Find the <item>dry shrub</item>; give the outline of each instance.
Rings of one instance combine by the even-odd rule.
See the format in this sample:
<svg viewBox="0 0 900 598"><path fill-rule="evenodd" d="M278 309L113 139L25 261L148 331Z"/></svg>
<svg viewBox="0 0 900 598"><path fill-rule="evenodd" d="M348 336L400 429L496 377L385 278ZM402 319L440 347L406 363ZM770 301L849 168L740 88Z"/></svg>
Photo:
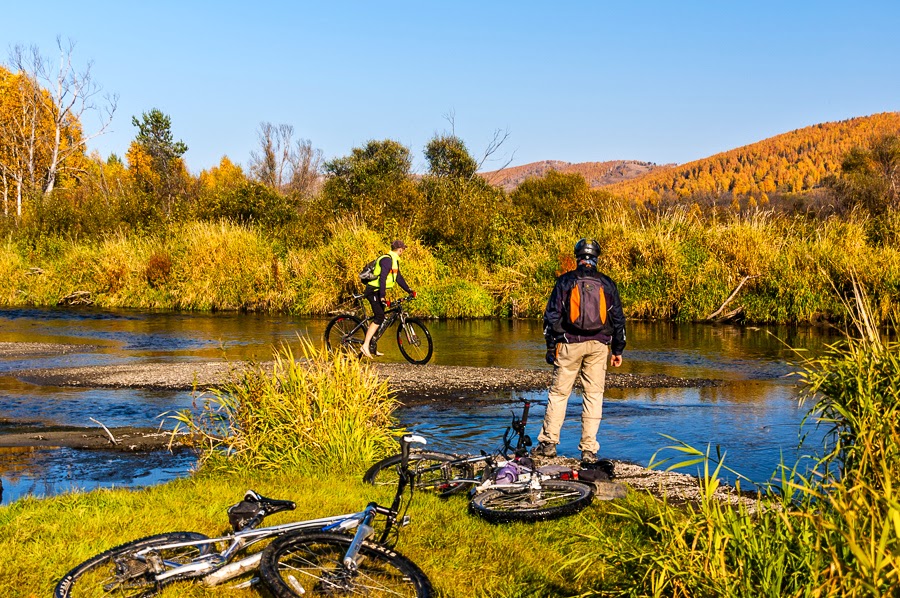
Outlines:
<svg viewBox="0 0 900 598"><path fill-rule="evenodd" d="M144 276L149 286L154 289L162 287L168 282L172 269L173 265L171 257L166 253L162 252L152 253L144 269Z"/></svg>

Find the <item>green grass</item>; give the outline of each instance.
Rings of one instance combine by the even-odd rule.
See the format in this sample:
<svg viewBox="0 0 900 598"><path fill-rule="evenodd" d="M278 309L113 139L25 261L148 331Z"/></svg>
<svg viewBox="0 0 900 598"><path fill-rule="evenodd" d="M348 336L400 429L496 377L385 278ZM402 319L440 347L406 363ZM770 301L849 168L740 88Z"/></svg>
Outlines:
<svg viewBox="0 0 900 598"><path fill-rule="evenodd" d="M359 511L372 499L388 505L393 495L392 489L362 484L360 472L324 471L306 476L292 471L202 475L140 490L103 490L65 495L43 500L24 499L0 509L0 595L7 597L48 596L55 582L71 567L97 553L128 540L166 531L198 531L208 535L221 534L228 526L226 508L239 500L249 487L267 496L296 501L298 510L270 517L267 524ZM418 564L434 583L439 596L573 596L602 581L592 573L573 583L576 568L561 565L574 546L575 533L596 527L611 535L630 534L631 523L611 521L606 515L611 505L597 501L581 515L541 524L492 525L466 513L465 497L452 497L445 501L426 494L416 494L410 513L413 523L403 529L397 549ZM256 590L206 589L183 583L166 591L163 596L260 596ZM628 501L643 502L643 497L635 496Z"/></svg>

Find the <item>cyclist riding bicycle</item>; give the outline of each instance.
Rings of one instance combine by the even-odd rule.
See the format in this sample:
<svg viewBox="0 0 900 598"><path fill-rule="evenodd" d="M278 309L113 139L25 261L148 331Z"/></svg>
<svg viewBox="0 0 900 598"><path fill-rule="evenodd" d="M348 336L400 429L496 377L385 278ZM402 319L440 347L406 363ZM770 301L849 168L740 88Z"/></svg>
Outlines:
<svg viewBox="0 0 900 598"><path fill-rule="evenodd" d="M411 290L400 272L400 257L406 248L405 243L400 239L392 241L390 252L379 257L376 261L374 271L374 279L366 283L364 295L372 309L374 317L367 330L361 351L364 356L370 358L375 357L370 350L370 344L379 327L385 321L385 298L387 289L393 288L397 284L410 295L415 296L415 292ZM377 356L384 355L376 351Z"/></svg>

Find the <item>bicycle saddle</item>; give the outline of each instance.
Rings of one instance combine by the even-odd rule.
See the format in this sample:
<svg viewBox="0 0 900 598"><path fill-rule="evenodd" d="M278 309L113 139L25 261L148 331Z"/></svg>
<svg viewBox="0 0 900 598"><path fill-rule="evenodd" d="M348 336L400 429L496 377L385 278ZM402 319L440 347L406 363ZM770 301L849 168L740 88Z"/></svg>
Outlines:
<svg viewBox="0 0 900 598"><path fill-rule="evenodd" d="M248 490L242 501L228 508L229 521L235 531L239 531L255 520L257 524L265 517L278 512L296 509L294 501L272 499L260 495L252 490Z"/></svg>

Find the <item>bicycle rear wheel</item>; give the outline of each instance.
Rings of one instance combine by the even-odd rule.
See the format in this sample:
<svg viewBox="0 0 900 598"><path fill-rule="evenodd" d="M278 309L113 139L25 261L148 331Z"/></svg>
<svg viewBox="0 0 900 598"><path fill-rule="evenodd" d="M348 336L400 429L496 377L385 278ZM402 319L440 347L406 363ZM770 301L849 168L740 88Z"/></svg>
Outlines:
<svg viewBox="0 0 900 598"><path fill-rule="evenodd" d="M433 341L429 332L422 322L414 318L407 318L404 325L402 322L398 327L397 334L397 342L400 350L404 357L410 362L416 364L425 364L431 359L433 352Z"/></svg>
<svg viewBox="0 0 900 598"><path fill-rule="evenodd" d="M523 489L489 489L475 496L469 504L469 511L493 523L499 523L517 521L525 521L529 522L554 519L578 513L590 504L593 498L593 492L587 485L574 482L558 480L541 481L541 490Z"/></svg>
<svg viewBox="0 0 900 598"><path fill-rule="evenodd" d="M429 598L432 593L431 583L422 571L410 560L397 552L375 543L363 542L357 559L358 569L352 571L341 562L353 538L341 534L325 533L304 534L289 534L281 537L264 550L260 566L260 576L276 598L361 595L374 597L383 596L397 596L413 598Z"/></svg>
<svg viewBox="0 0 900 598"><path fill-rule="evenodd" d="M147 537L123 544L97 555L75 567L60 580L54 591L54 598L90 598L108 596L143 598L158 593L165 584L176 580L172 579L157 583L153 569L162 570L187 563L210 550L208 545L198 546L190 544L179 548L151 551L149 556L135 556L138 551L168 544L207 540L207 535L191 532L173 532Z"/></svg>
<svg viewBox="0 0 900 598"><path fill-rule="evenodd" d="M360 325L361 321L358 317L347 314L343 314L335 317L327 324L324 335L326 349L330 351L345 350L353 352L360 352L365 338L365 331L364 327Z"/></svg>
<svg viewBox="0 0 900 598"><path fill-rule="evenodd" d="M409 467L413 474L413 484L416 489L434 492L443 497L465 491L471 486L472 482L456 480L468 480L473 478L473 466L469 463L458 463L455 455L436 452L418 452L409 454ZM376 463L367 470L362 480L368 484L396 487L398 483L401 455L394 455Z"/></svg>

